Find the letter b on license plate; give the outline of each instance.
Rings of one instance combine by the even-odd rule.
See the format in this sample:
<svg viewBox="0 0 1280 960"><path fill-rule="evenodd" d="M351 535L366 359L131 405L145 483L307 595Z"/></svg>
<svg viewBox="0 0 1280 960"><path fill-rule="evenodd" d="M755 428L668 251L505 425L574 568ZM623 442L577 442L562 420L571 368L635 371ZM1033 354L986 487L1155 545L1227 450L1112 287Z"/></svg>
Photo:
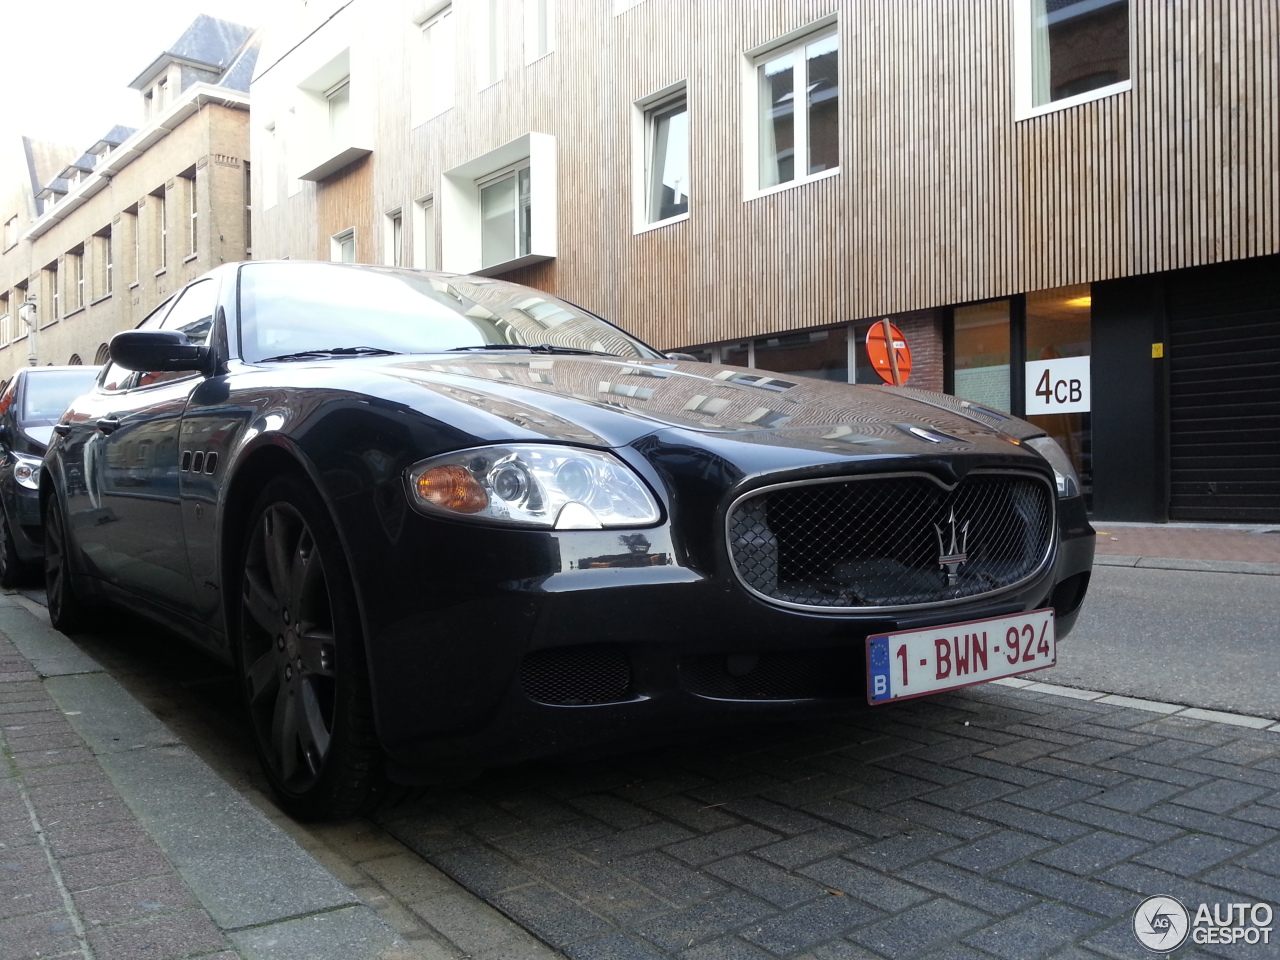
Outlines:
<svg viewBox="0 0 1280 960"><path fill-rule="evenodd" d="M869 637L867 641L868 701L873 704L947 690L1049 667L1057 663L1054 610L1040 609L1029 613Z"/></svg>

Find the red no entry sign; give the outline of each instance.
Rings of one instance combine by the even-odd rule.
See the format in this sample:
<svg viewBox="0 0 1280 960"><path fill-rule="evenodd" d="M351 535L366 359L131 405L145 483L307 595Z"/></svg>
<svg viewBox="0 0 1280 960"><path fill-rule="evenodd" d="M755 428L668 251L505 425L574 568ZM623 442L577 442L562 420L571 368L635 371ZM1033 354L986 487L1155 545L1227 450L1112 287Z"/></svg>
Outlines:
<svg viewBox="0 0 1280 960"><path fill-rule="evenodd" d="M908 380L912 368L911 353L904 336L895 325L885 319L870 326L866 339L866 349L873 368L883 380L890 384L901 385Z"/></svg>

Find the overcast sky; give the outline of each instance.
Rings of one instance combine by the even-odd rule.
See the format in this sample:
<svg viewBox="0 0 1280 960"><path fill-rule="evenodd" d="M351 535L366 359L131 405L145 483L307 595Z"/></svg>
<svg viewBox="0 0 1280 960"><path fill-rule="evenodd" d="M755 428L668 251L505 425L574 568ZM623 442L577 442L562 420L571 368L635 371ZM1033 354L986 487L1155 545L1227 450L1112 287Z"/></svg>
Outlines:
<svg viewBox="0 0 1280 960"><path fill-rule="evenodd" d="M116 123L139 127L141 120L140 94L127 85L176 40L200 12L256 28L291 0L63 0L0 0L0 34L5 48L6 78L0 108L0 121L6 130L86 149Z"/></svg>

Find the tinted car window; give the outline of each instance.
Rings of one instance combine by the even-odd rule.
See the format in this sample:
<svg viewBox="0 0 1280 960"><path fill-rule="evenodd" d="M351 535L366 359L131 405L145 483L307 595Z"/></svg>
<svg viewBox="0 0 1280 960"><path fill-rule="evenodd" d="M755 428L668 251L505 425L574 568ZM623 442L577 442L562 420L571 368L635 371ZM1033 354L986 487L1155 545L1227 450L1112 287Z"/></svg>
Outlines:
<svg viewBox="0 0 1280 960"><path fill-rule="evenodd" d="M303 351L362 346L402 353L429 353L482 345L543 344L636 358L656 358L658 354L611 325L581 309L538 291L504 289L473 277L444 277L391 269L381 270L322 263L247 264L240 270L240 316L244 359L254 362Z"/></svg>
<svg viewBox="0 0 1280 960"><path fill-rule="evenodd" d="M78 369L41 372L28 374L22 400L20 417L21 421L40 420L57 420L72 400L90 390L97 373L96 368L85 367Z"/></svg>

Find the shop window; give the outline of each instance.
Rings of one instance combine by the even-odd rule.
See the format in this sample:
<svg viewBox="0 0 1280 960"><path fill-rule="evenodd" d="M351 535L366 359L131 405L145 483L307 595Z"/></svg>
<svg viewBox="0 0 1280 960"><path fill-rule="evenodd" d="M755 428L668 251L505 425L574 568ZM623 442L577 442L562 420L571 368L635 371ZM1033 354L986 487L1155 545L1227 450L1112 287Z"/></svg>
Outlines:
<svg viewBox="0 0 1280 960"><path fill-rule="evenodd" d="M1090 372L1092 299L1090 284L1082 284L1025 294L1026 366L1023 415L1055 439L1072 460L1087 498L1091 495L1091 392Z"/></svg>
<svg viewBox="0 0 1280 960"><path fill-rule="evenodd" d="M846 328L787 334L757 339L754 346L754 366L761 369L844 383L849 382L849 354Z"/></svg>

